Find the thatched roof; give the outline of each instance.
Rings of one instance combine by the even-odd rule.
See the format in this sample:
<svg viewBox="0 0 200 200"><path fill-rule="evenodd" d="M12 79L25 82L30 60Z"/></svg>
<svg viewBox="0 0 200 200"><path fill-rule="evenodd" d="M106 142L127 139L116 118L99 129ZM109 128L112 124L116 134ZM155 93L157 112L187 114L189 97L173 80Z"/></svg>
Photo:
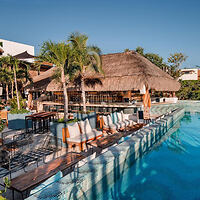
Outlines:
<svg viewBox="0 0 200 200"><path fill-rule="evenodd" d="M156 66L147 59L139 54L133 51L128 51L130 52L102 55L102 67L106 76L90 71L88 71L86 77L87 83L94 83L93 79L101 81L95 81L101 84L90 84L90 86L86 85L85 86L86 91L118 91L139 90L143 88L143 85L148 85L148 87L157 91L176 91L180 89L180 84L175 80L168 74ZM61 91L62 89L61 84L50 78L53 74L54 68L51 69L33 79L34 85L32 89L36 90L42 87L47 91ZM79 89L72 85L70 85L70 89Z"/></svg>
<svg viewBox="0 0 200 200"><path fill-rule="evenodd" d="M34 83L38 82L42 80L48 79L52 80L51 79L55 72L56 68L57 67L53 67L43 73L37 76L33 77L33 81Z"/></svg>
<svg viewBox="0 0 200 200"><path fill-rule="evenodd" d="M32 78L32 83L29 82L24 88L33 91L43 91L41 90L48 91L62 91L62 84L58 82L54 79L52 78L55 72L56 68L57 67L53 67L48 70L44 72L39 75Z"/></svg>

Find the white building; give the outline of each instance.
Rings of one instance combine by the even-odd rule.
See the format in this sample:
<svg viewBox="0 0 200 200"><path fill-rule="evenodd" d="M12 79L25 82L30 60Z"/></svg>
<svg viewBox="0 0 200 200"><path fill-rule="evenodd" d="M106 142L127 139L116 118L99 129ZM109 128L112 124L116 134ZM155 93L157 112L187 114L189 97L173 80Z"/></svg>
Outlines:
<svg viewBox="0 0 200 200"><path fill-rule="evenodd" d="M0 39L0 43L2 43L2 47L0 47L1 49L0 48L1 52L0 50L0 56L6 56L8 55L15 56L15 55L25 52L26 50L28 54L29 52L29 54L34 56L35 55L34 50L34 46L29 45L16 42L6 40L2 39ZM27 61L32 62L33 62L33 59L26 59Z"/></svg>
<svg viewBox="0 0 200 200"><path fill-rule="evenodd" d="M181 77L180 75L179 79L184 80L199 80L200 74L200 70L195 68L192 68L188 69L181 69Z"/></svg>

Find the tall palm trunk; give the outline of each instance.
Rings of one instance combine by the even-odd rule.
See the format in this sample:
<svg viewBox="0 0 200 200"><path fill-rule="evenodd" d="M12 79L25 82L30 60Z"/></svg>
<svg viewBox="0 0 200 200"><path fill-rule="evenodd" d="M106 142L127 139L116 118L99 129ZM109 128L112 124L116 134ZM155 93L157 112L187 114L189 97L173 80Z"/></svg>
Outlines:
<svg viewBox="0 0 200 200"><path fill-rule="evenodd" d="M63 87L64 101L64 121L67 122L68 118L68 100L67 89L65 80L64 67L62 67L61 72L61 78Z"/></svg>
<svg viewBox="0 0 200 200"><path fill-rule="evenodd" d="M14 97L14 81L12 81L11 84L11 90L12 100Z"/></svg>
<svg viewBox="0 0 200 200"><path fill-rule="evenodd" d="M8 84L6 82L6 99L8 102L9 98L9 93L8 88Z"/></svg>
<svg viewBox="0 0 200 200"><path fill-rule="evenodd" d="M82 99L83 103L82 101L83 105L83 112L86 112L86 101L85 92L84 83L84 79L85 78L81 77L81 87L82 95Z"/></svg>
<svg viewBox="0 0 200 200"><path fill-rule="evenodd" d="M16 74L16 68L15 67L17 66L13 66L14 75L14 79L16 92L17 102L18 110L20 110L19 96L18 92L18 88Z"/></svg>

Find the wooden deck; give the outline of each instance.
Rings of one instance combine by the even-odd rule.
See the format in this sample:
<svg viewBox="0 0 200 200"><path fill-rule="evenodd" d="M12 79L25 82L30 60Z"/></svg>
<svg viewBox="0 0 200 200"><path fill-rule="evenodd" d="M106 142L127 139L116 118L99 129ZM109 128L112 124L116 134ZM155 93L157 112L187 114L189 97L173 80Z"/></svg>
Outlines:
<svg viewBox="0 0 200 200"><path fill-rule="evenodd" d="M117 142L120 138L125 137L128 135L129 135L135 131L136 131L143 127L145 125L143 124L137 124L133 126L133 127L126 131L112 134L113 135L109 135L105 137L104 137L91 141L90 141L86 144L103 149L108 147L111 146Z"/></svg>
<svg viewBox="0 0 200 200"><path fill-rule="evenodd" d="M66 155L58 158L33 170L19 176L11 180L11 188L13 191L13 199L14 197L14 190L19 192L22 193L28 190L41 183L58 172L58 171L62 171L66 169L71 167L79 161L85 157L77 153L72 153L74 152L70 153L69 153Z"/></svg>

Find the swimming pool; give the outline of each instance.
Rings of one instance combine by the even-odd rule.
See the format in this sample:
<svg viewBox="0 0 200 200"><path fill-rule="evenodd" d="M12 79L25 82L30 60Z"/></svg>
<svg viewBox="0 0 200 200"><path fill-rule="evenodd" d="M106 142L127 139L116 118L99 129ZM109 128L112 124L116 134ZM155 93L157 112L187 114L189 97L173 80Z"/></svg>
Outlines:
<svg viewBox="0 0 200 200"><path fill-rule="evenodd" d="M108 200L115 199L113 200L150 199L200 199L200 113L191 114L187 112L182 119L177 122L171 131L164 136L163 141L158 143L153 149L141 158L136 161L132 166L125 170L118 178L117 176L114 184L104 184L102 179L101 186L101 190L95 190L99 186L97 184L92 190L94 194L88 194L89 199L104 199Z"/></svg>

